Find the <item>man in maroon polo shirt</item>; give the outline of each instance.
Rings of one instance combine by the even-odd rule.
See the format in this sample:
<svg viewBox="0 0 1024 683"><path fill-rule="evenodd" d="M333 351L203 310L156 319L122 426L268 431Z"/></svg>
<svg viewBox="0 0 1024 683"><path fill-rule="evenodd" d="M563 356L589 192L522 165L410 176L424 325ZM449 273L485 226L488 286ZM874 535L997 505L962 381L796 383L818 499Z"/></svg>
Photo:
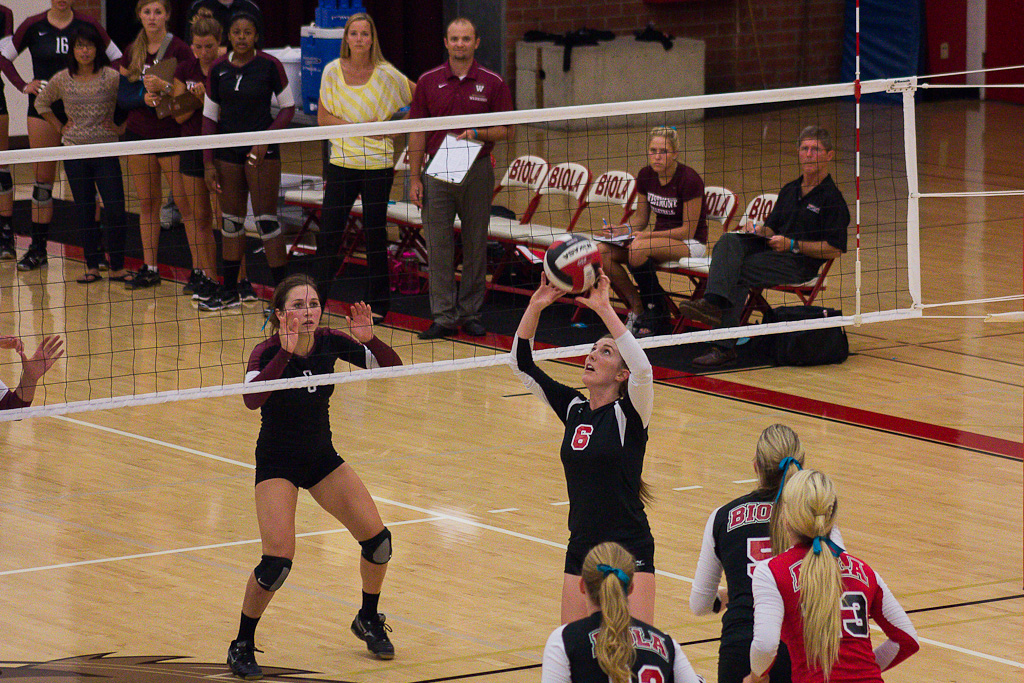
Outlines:
<svg viewBox="0 0 1024 683"><path fill-rule="evenodd" d="M473 336L482 336L487 333L479 317L486 291L486 246L494 179L490 155L494 143L508 138L511 130L507 125L410 133L408 150L411 169L410 199L423 209L423 222L428 247L430 299L433 324L418 336L422 339L434 339L457 334L460 323L464 333ZM480 41L474 25L466 18L457 18L448 25L444 42L449 55L449 61L419 77L411 106L410 118L438 117L508 111L513 108L509 87L499 75L481 66L473 57ZM422 176L424 154L434 155L447 133L483 142L484 147L461 184L451 184L429 176ZM454 272L455 238L453 225L456 213L460 216L463 260L461 283L457 288Z"/></svg>

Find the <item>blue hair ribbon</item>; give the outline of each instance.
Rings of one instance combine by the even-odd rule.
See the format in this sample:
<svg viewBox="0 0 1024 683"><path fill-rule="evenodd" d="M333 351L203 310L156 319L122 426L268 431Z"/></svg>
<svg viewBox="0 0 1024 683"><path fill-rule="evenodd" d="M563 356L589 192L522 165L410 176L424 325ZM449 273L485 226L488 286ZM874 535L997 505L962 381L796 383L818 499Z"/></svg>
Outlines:
<svg viewBox="0 0 1024 683"><path fill-rule="evenodd" d="M812 546L812 551L817 555L821 553L822 549L821 547L823 542L837 559L845 550L833 541L827 536L818 536L813 539Z"/></svg>
<svg viewBox="0 0 1024 683"><path fill-rule="evenodd" d="M777 503L779 500L785 483L788 470L790 464L795 464L798 470L802 470L802 465L793 456L787 456L780 461L778 468L783 474L782 480L780 483L777 494L773 502Z"/></svg>
<svg viewBox="0 0 1024 683"><path fill-rule="evenodd" d="M625 588L629 586L630 578L624 571L618 568L615 568L605 564L598 564L596 568L606 576L613 574L620 580Z"/></svg>

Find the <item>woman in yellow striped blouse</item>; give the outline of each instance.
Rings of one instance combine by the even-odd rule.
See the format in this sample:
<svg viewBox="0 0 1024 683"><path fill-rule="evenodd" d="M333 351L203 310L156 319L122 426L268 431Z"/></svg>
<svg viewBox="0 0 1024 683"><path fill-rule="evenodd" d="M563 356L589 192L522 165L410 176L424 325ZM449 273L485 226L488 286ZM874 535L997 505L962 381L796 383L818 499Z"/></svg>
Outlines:
<svg viewBox="0 0 1024 683"><path fill-rule="evenodd" d="M321 269L320 280L324 288L323 297L328 296L337 270L341 237L355 199L361 196L368 271L365 298L377 320L382 319L389 309L389 284L386 245L387 240L386 223L387 206L394 177L394 146L389 136L358 136L331 139L329 163L325 164L325 194L323 202L321 231L317 243L317 256ZM411 102L414 84L382 57L374 22L368 14L356 13L346 23L340 58L328 64L322 77L318 109L318 125L332 125L386 121Z"/></svg>

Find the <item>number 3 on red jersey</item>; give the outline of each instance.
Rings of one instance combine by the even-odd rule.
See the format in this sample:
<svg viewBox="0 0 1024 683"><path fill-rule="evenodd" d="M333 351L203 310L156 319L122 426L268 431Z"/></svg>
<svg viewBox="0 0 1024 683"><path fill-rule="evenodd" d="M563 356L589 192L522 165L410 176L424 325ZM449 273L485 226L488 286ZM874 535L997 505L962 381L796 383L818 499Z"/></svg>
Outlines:
<svg viewBox="0 0 1024 683"><path fill-rule="evenodd" d="M588 446L591 435L593 431L593 426L584 424L581 424L576 427L571 443L573 450L579 451L583 450Z"/></svg>

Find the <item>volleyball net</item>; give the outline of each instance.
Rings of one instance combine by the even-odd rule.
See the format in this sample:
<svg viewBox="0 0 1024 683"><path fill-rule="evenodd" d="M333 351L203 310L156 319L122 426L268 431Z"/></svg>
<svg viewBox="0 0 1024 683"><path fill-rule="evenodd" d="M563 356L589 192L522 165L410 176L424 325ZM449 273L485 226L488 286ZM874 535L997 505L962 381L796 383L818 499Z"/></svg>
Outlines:
<svg viewBox="0 0 1024 683"><path fill-rule="evenodd" d="M329 294L324 324L343 330L346 303L362 299L367 276L359 205L346 226L322 226L324 155L329 140L357 136L394 136L397 169L388 210L391 314L376 333L402 356L404 367L278 380L255 387L241 383L250 350L271 333L264 314L272 288L260 240L250 215L245 248L248 271L262 300L210 313L180 291L193 266L185 240L163 237L158 259L164 280L159 286L128 291L108 281L86 286L74 282L84 269L79 237L65 225L54 231L49 267L11 277L2 286L0 333L22 336L30 349L43 334L64 334L67 354L44 378L33 407L0 413L3 420L379 378L462 370L506 363L507 343L540 276L539 256L555 234L592 235L606 224L621 224L636 207L635 176L645 163L649 131L658 126L674 127L679 140L678 162L694 168L704 181L709 219L709 255L723 232L766 217L781 187L798 176L797 138L806 125L818 125L830 131L837 154L829 170L851 209L847 251L832 262L826 275L794 288L765 289L748 322L760 322L765 308L808 303L840 310L841 316L791 323L747 324L736 328L700 329L682 322L670 333L641 340L644 347L675 346L818 327L873 323L919 317L927 303L922 299L915 114L916 78L868 82L420 120L408 120L329 127L294 127L287 130L3 152L0 164L120 156L129 213L138 214L137 183L123 159L129 156L279 143L283 170L278 209L292 272L319 273L315 247L320 230L345 230L339 272ZM418 340L415 333L430 323L428 256L420 209L409 202L404 146L409 132L513 125L514 137L495 146L495 190L488 244L488 298L483 308L489 336ZM583 356L603 330L598 318L566 301L544 316L537 359ZM705 282L709 259L663 263L659 275L662 287L676 298L692 296ZM13 388L21 368L16 356L0 359L0 377ZM128 268L136 267L141 255L128 248ZM55 198L71 200L65 184L54 189ZM71 215L57 202L58 221ZM175 197L180 206L193 198Z"/></svg>

